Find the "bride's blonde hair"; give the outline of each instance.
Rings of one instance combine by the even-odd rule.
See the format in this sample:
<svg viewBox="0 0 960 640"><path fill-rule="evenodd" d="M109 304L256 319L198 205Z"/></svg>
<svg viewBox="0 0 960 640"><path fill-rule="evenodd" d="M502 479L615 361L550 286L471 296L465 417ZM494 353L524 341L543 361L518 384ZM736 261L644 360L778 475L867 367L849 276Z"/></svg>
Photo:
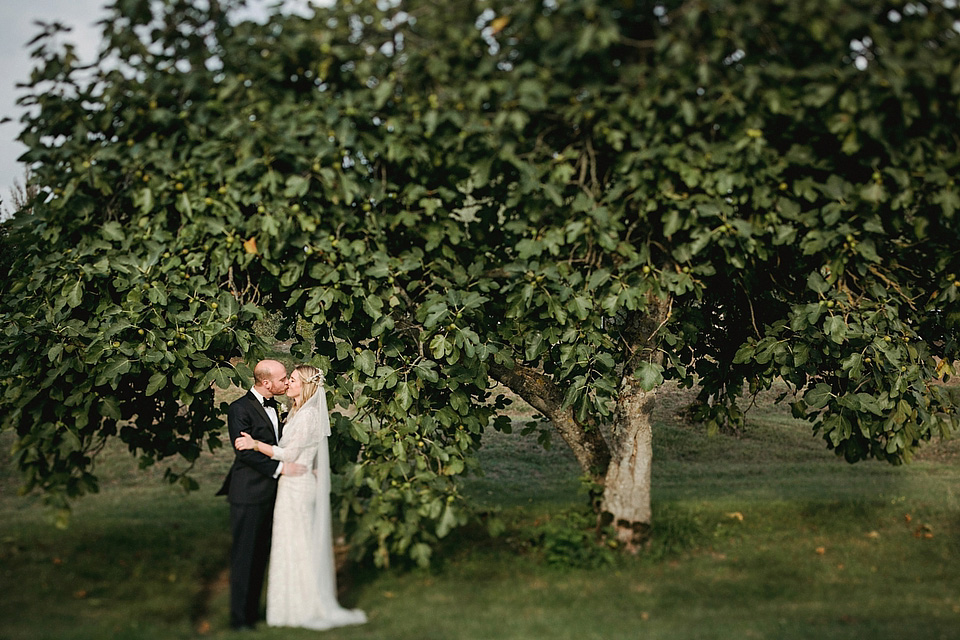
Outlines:
<svg viewBox="0 0 960 640"><path fill-rule="evenodd" d="M295 367L294 372L298 373L302 384L299 402L295 401L290 417L312 397L323 384L323 372L314 366L302 364Z"/></svg>

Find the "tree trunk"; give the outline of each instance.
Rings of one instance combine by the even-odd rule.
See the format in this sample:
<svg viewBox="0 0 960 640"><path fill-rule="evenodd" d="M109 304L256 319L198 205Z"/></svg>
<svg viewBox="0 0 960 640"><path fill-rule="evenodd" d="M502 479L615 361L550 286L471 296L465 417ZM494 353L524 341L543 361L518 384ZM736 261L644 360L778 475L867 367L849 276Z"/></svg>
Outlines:
<svg viewBox="0 0 960 640"><path fill-rule="evenodd" d="M625 361L614 415L611 448L612 457L605 479L599 517L600 526L613 526L617 539L628 552L636 553L649 539L651 524L652 414L660 385L646 392L632 373L636 366L644 362L662 366L663 352L658 345L658 333L671 314L672 300L651 295L645 312L631 315L620 335L630 347L626 352L630 354Z"/></svg>
<svg viewBox="0 0 960 640"><path fill-rule="evenodd" d="M548 377L538 371L518 365L513 370L493 364L490 369L490 376L509 388L551 421L554 427L570 448L583 471L602 487L602 495L598 505L598 522L603 526L612 525L617 539L626 551L636 553L649 537L651 514L652 413L658 389L646 393L632 376L626 376L622 381L614 415L611 446L597 427L586 428L576 423L571 409L561 410L562 394Z"/></svg>
<svg viewBox="0 0 960 640"><path fill-rule="evenodd" d="M651 297L646 312L635 314L628 319L621 332L621 337L628 346L613 421L611 443L607 441L598 425L577 422L571 409L562 409L563 393L545 373L533 368L517 365L512 369L493 363L489 364L489 375L509 388L549 419L572 451L583 471L603 488L601 498L595 506L598 510L598 523L602 526L613 526L617 539L627 552L636 553L649 538L651 523L652 414L660 386L646 392L632 373L641 362L662 365L663 353L657 346L657 333L670 316L672 300Z"/></svg>
<svg viewBox="0 0 960 640"><path fill-rule="evenodd" d="M649 537L651 518L652 413L658 388L646 393L632 377L625 377L622 383L614 416L612 458L606 474L599 517L601 525L613 527L617 539L628 552L636 553Z"/></svg>

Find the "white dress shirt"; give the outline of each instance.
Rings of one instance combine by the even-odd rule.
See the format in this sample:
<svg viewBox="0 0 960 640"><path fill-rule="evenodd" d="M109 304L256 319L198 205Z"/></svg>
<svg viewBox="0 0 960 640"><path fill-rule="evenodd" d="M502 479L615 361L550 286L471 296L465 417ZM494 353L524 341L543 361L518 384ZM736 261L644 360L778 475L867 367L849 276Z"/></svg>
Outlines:
<svg viewBox="0 0 960 640"><path fill-rule="evenodd" d="M277 411L272 407L264 406L264 410L273 425L276 441L279 442L279 417ZM251 392L263 406L265 398L265 397L254 389L251 389ZM276 478L281 475L283 467L283 462L281 461L273 477Z"/></svg>

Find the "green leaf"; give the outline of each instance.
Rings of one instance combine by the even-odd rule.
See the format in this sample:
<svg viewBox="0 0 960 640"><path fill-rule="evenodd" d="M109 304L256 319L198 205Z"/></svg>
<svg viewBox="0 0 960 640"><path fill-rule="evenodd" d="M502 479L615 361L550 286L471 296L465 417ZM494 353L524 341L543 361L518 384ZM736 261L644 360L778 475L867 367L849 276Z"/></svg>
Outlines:
<svg viewBox="0 0 960 640"><path fill-rule="evenodd" d="M830 402L833 397L832 391L828 384L819 383L809 390L804 395L804 400L811 409L822 409Z"/></svg>
<svg viewBox="0 0 960 640"><path fill-rule="evenodd" d="M859 353L854 353L842 361L842 368L849 371L851 377L856 378L861 375L862 371L863 356Z"/></svg>
<svg viewBox="0 0 960 640"><path fill-rule="evenodd" d="M592 306L589 300L582 296L575 296L571 301L568 307L580 321L587 318Z"/></svg>
<svg viewBox="0 0 960 640"><path fill-rule="evenodd" d="M435 383L439 380L439 376L434 367L435 363L431 361L423 361L414 366L414 370L418 378L427 382Z"/></svg>
<svg viewBox="0 0 960 640"><path fill-rule="evenodd" d="M886 192L882 184L874 182L862 189L860 194L863 199L871 203L877 204L886 200Z"/></svg>
<svg viewBox="0 0 960 640"><path fill-rule="evenodd" d="M65 289L63 294L68 305L72 308L77 307L82 302L83 288L83 282L79 279Z"/></svg>
<svg viewBox="0 0 960 640"><path fill-rule="evenodd" d="M230 371L222 367L217 367L213 369L213 379L217 386L222 389L228 389L232 384L232 377Z"/></svg>
<svg viewBox="0 0 960 640"><path fill-rule="evenodd" d="M154 205L154 200L152 191L148 188L143 188L137 192L134 202L139 208L142 214L148 214L152 212Z"/></svg>
<svg viewBox="0 0 960 640"><path fill-rule="evenodd" d="M675 209L670 209L663 217L663 235L669 238L680 229L682 222L679 211Z"/></svg>
<svg viewBox="0 0 960 640"><path fill-rule="evenodd" d="M432 552L430 546L422 542L418 542L411 546L410 551L410 557L421 567L428 567L430 563L430 559Z"/></svg>
<svg viewBox="0 0 960 640"><path fill-rule="evenodd" d="M644 391L649 391L661 384L664 380L663 375L663 368L661 365L644 361L634 370L633 377L637 380Z"/></svg>
<svg viewBox="0 0 960 640"><path fill-rule="evenodd" d="M383 300L377 296L371 295L365 297L363 300L363 306L364 310L371 319L376 320L382 316L381 310L383 306Z"/></svg>
<svg viewBox="0 0 960 640"><path fill-rule="evenodd" d="M447 340L445 336L437 333L431 341L429 346L432 353L435 358L443 358L448 353L452 352L452 347Z"/></svg>
<svg viewBox="0 0 960 640"><path fill-rule="evenodd" d="M309 190L310 181L309 177L295 175L287 177L284 193L284 197L301 197L307 194Z"/></svg>
<svg viewBox="0 0 960 640"><path fill-rule="evenodd" d="M528 335L526 339L526 343L525 354L527 361L535 361L543 350L543 336L539 332L535 332Z"/></svg>
<svg viewBox="0 0 960 640"><path fill-rule="evenodd" d="M177 197L176 204L177 210L186 216L191 218L193 211L187 192L183 192Z"/></svg>
<svg viewBox="0 0 960 640"><path fill-rule="evenodd" d="M187 388L190 383L190 379L186 372L182 369L179 369L173 374L172 381L175 386L182 388Z"/></svg>
<svg viewBox="0 0 960 640"><path fill-rule="evenodd" d="M117 221L111 221L104 224L102 228L102 233L105 239L109 241L123 241L125 237L122 225Z"/></svg>
<svg viewBox="0 0 960 640"><path fill-rule="evenodd" d="M368 444L370 440L368 432L364 429L363 425L356 421L352 420L348 422L351 437L362 444Z"/></svg>
<svg viewBox="0 0 960 640"><path fill-rule="evenodd" d="M413 399L410 392L410 389L407 383L401 383L397 385L396 390L395 397L401 411L407 411L413 405Z"/></svg>
<svg viewBox="0 0 960 640"><path fill-rule="evenodd" d="M149 380L145 392L146 396L152 396L166 385L167 381L167 376L159 372L153 374Z"/></svg>
<svg viewBox="0 0 960 640"><path fill-rule="evenodd" d="M834 342L838 344L843 342L847 333L847 327L846 323L842 317L838 315L833 315L825 318L824 323L824 331L830 338Z"/></svg>
<svg viewBox="0 0 960 640"><path fill-rule="evenodd" d="M437 526L437 536L440 538L446 537L449 533L458 523L454 511L449 504L444 508L443 513Z"/></svg>
<svg viewBox="0 0 960 640"><path fill-rule="evenodd" d="M610 272L605 269L598 269L590 274L587 285L587 289L591 292L609 280L610 276Z"/></svg>
<svg viewBox="0 0 960 640"><path fill-rule="evenodd" d="M354 367L358 370L369 376L373 376L375 372L376 362L376 357L374 353L368 349L364 349L354 358Z"/></svg>
<svg viewBox="0 0 960 640"><path fill-rule="evenodd" d="M50 362L55 362L59 359L63 352L63 344L59 342L51 346L47 353L47 357Z"/></svg>
<svg viewBox="0 0 960 640"><path fill-rule="evenodd" d="M105 396L100 398L99 408L101 415L116 420L120 420L122 416L118 399L112 396Z"/></svg>
<svg viewBox="0 0 960 640"><path fill-rule="evenodd" d="M222 291L217 298L218 304L218 310L221 316L228 318L231 317L239 312L239 304L236 298L228 291Z"/></svg>
<svg viewBox="0 0 960 640"><path fill-rule="evenodd" d="M97 380L108 383L116 383L122 375L129 371L131 367L131 363L128 359L121 357L116 357L107 363Z"/></svg>
<svg viewBox="0 0 960 640"><path fill-rule="evenodd" d="M830 286L818 271L813 271L807 278L807 287L817 293L823 294L830 290Z"/></svg>
<svg viewBox="0 0 960 640"><path fill-rule="evenodd" d="M733 360L734 364L742 364L750 361L754 356L756 352L756 346L748 343L741 346L736 353Z"/></svg>
<svg viewBox="0 0 960 640"><path fill-rule="evenodd" d="M865 410L870 412L877 416L882 417L885 415L885 411L881 406L877 398L869 394L863 393L856 393L862 410Z"/></svg>
<svg viewBox="0 0 960 640"><path fill-rule="evenodd" d="M934 202L941 205L944 216L948 218L952 218L954 214L960 207L960 195L954 189L950 188L941 191L932 198Z"/></svg>
<svg viewBox="0 0 960 640"><path fill-rule="evenodd" d="M285 288L291 288L299 282L303 274L303 265L295 263L293 264L288 264L288 268L283 271L280 282L281 286Z"/></svg>

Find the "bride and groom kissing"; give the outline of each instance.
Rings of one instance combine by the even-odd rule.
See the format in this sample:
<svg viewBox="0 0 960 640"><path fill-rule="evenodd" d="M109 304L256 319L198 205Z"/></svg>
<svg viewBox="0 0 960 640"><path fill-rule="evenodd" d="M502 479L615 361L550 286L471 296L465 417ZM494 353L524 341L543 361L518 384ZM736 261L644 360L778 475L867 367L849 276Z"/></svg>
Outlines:
<svg viewBox="0 0 960 640"><path fill-rule="evenodd" d="M260 597L265 576L267 580L266 621L268 625L324 629L367 622L363 611L343 609L337 601L329 493L330 479L328 440L330 426L322 371L310 365L298 365L288 377L284 364L274 360L262 360L254 367L254 385L246 394L230 404L227 417L229 435L235 449L236 458L218 494L228 496L233 541L230 560L230 625L237 630L252 629L259 618ZM286 395L294 401L286 421L281 421L275 396Z"/></svg>

